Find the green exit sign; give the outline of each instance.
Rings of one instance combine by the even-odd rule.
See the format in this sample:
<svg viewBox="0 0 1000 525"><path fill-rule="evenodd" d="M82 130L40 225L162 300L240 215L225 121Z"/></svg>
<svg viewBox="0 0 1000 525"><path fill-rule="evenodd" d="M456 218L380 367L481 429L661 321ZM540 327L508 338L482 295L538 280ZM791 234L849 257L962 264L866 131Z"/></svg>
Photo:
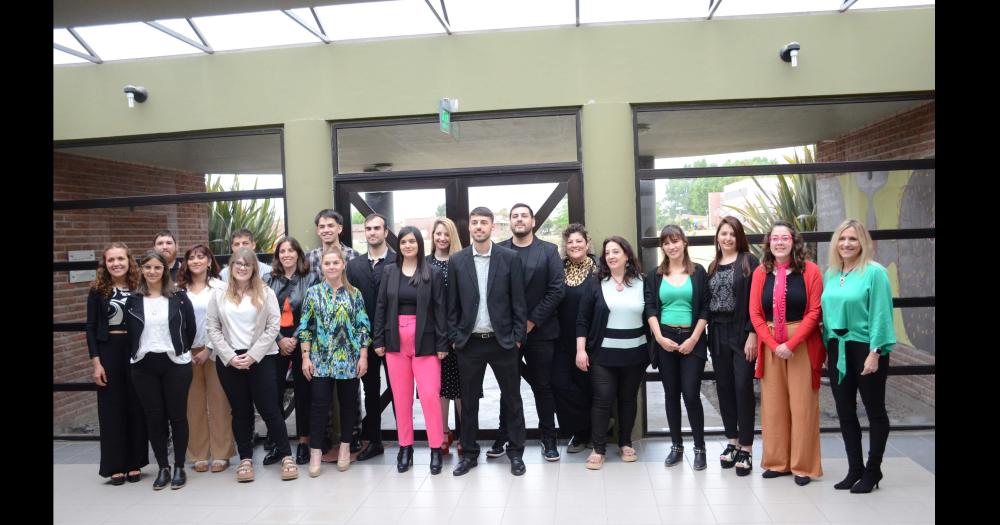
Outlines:
<svg viewBox="0 0 1000 525"><path fill-rule="evenodd" d="M438 110L439 116L439 124L441 132L448 134L452 134L451 117L452 112L456 111L458 107L458 99L441 98L439 102L439 106Z"/></svg>

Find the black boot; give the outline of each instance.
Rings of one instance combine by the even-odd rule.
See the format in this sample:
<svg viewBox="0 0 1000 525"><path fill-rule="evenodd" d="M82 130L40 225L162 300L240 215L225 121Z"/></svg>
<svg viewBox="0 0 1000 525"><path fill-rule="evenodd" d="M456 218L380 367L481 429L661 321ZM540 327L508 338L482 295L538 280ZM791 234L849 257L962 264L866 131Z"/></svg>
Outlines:
<svg viewBox="0 0 1000 525"><path fill-rule="evenodd" d="M864 472L863 469L856 470L854 469L850 469L844 479L834 485L834 488L838 490L844 490L851 489L857 481L861 479Z"/></svg>
<svg viewBox="0 0 1000 525"><path fill-rule="evenodd" d="M169 466L165 467L161 467L158 472L158 474L153 484L153 490L162 490L170 483L171 479L171 471Z"/></svg>
<svg viewBox="0 0 1000 525"><path fill-rule="evenodd" d="M683 445L675 445L671 447L671 450L664 462L665 466L669 467L679 464L683 459L683 452L684 448Z"/></svg>
<svg viewBox="0 0 1000 525"><path fill-rule="evenodd" d="M442 452L441 448L432 448L431 450L430 471L433 476L441 473L442 467L443 458L442 457Z"/></svg>
<svg viewBox="0 0 1000 525"><path fill-rule="evenodd" d="M859 480L851 488L851 493L870 493L873 489L878 487L880 481L883 477L880 467L881 465L881 457L877 458L869 456L869 460L864 472Z"/></svg>
<svg viewBox="0 0 1000 525"><path fill-rule="evenodd" d="M407 471L412 466L413 454L413 448L411 444L410 446L401 446L397 456L397 468L398 472L403 473Z"/></svg>
<svg viewBox="0 0 1000 525"><path fill-rule="evenodd" d="M186 482L186 475L183 464L179 463L174 465L173 477L171 481L171 489L179 489L185 486Z"/></svg>
<svg viewBox="0 0 1000 525"><path fill-rule="evenodd" d="M705 448L694 447L694 455L693 470L704 470L707 466L706 452Z"/></svg>
<svg viewBox="0 0 1000 525"><path fill-rule="evenodd" d="M277 463L281 461L284 457L277 447L274 447L265 455L262 462L265 466Z"/></svg>

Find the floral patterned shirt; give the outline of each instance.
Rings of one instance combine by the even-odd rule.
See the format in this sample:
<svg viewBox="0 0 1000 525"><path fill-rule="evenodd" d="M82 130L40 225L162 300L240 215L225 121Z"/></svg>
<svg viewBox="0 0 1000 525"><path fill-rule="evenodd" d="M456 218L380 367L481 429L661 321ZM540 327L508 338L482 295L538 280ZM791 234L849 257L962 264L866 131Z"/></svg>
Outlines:
<svg viewBox="0 0 1000 525"><path fill-rule="evenodd" d="M371 342L369 321L361 292L355 288L350 294L343 286L334 292L331 286L324 281L308 289L303 303L299 331L299 340L303 343L310 343L310 358L315 368L314 376L338 379L350 379L358 377L357 367L361 348L370 346Z"/></svg>

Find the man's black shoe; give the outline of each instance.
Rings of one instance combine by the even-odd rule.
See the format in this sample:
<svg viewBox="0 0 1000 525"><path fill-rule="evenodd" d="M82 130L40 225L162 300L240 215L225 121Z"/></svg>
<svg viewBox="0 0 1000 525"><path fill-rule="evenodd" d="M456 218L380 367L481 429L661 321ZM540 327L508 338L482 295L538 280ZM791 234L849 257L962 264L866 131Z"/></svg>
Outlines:
<svg viewBox="0 0 1000 525"><path fill-rule="evenodd" d="M544 459L550 462L558 461L561 458L554 438L541 439L541 452Z"/></svg>
<svg viewBox="0 0 1000 525"><path fill-rule="evenodd" d="M358 456L356 461L362 461L367 460L384 453L384 448L381 442L374 442L369 444Z"/></svg>
<svg viewBox="0 0 1000 525"><path fill-rule="evenodd" d="M496 458L501 457L506 454L505 447L505 442L500 440L495 440L492 445L490 449L486 451L485 455L489 458Z"/></svg>
<svg viewBox="0 0 1000 525"><path fill-rule="evenodd" d="M516 476L520 476L526 473L526 466L521 457L510 457L511 469L511 473Z"/></svg>
<svg viewBox="0 0 1000 525"><path fill-rule="evenodd" d="M263 465L269 465L274 464L280 462L283 457L280 451L275 447L268 452L263 459Z"/></svg>
<svg viewBox="0 0 1000 525"><path fill-rule="evenodd" d="M350 452L353 453L360 451L362 449L362 445L361 440L359 436L353 436L350 445Z"/></svg>
<svg viewBox="0 0 1000 525"><path fill-rule="evenodd" d="M469 472L471 469L476 467L478 463L476 459L468 458L462 458L454 469L452 474L455 476L461 476Z"/></svg>

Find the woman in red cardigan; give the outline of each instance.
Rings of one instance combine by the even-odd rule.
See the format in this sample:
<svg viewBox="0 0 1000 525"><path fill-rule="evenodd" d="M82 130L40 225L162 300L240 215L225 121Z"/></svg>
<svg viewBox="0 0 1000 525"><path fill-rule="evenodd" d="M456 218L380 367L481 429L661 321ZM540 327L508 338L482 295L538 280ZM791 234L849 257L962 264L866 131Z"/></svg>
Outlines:
<svg viewBox="0 0 1000 525"><path fill-rule="evenodd" d="M753 273L749 310L750 319L758 336L757 359L755 377L761 379L761 422L763 434L763 478L772 478L794 474L796 485L805 486L813 478L822 476L819 424L819 399L820 377L826 353L819 330L821 315L822 275L817 265L805 259L803 239L791 223L776 221L765 238L763 260Z"/></svg>

